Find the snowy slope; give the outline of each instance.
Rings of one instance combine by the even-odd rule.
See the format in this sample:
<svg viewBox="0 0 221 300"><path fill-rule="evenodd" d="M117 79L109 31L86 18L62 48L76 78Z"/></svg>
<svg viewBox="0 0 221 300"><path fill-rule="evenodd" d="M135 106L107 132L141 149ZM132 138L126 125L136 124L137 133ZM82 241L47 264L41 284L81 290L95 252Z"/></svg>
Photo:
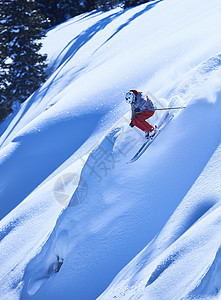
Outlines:
<svg viewBox="0 0 221 300"><path fill-rule="evenodd" d="M221 147L219 146L194 184L156 239L149 245L126 267L122 271L116 278L112 284L108 289L99 299L141 299L139 298L152 299L220 299L220 246L221 242L220 233L221 225L220 202L221 186L220 171Z"/></svg>
<svg viewBox="0 0 221 300"><path fill-rule="evenodd" d="M0 160L1 234L0 248L1 256L0 291L2 299L96 299L99 295L101 299L172 299L202 297L218 299L220 287L219 279L220 243L219 231L220 227L220 151L221 67L220 38L219 34L221 6L220 2L164 0L152 2L124 11L119 8L105 13L94 12L76 17L48 32L42 51L49 54L49 80L24 103L16 114L0 126L1 136ZM142 135L138 130L128 127L130 113L124 101L124 93L130 88L153 92L157 99L157 106L162 107L174 99L188 107L179 113L140 159L134 164L126 164L142 142ZM56 264L58 257L63 263L59 272L50 276L49 271ZM159 111L151 122L158 122L164 115ZM119 274L109 288L104 291L119 272Z"/></svg>

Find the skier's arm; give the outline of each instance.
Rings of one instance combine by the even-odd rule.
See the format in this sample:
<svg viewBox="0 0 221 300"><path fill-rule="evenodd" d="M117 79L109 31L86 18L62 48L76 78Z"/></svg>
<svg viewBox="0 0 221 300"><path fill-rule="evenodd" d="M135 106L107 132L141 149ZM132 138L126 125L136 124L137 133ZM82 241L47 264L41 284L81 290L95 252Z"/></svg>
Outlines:
<svg viewBox="0 0 221 300"><path fill-rule="evenodd" d="M153 103L151 99L147 96L146 99L144 106L145 106L146 110L153 111L157 110L156 109L156 108Z"/></svg>
<svg viewBox="0 0 221 300"><path fill-rule="evenodd" d="M131 122L129 124L130 127L134 127L134 124L132 122L133 119L136 113L136 111L135 113L136 109L132 103L131 106Z"/></svg>
<svg viewBox="0 0 221 300"><path fill-rule="evenodd" d="M132 102L131 107L131 121L132 121L136 113L135 112L136 107L135 106Z"/></svg>

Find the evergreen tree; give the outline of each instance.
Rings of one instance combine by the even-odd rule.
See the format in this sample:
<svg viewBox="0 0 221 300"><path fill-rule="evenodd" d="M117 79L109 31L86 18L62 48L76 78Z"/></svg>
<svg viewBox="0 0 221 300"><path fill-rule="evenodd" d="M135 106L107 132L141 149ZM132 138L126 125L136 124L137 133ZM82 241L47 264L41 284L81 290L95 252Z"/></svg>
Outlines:
<svg viewBox="0 0 221 300"><path fill-rule="evenodd" d="M82 9L83 11L81 12L88 12L94 10L96 7L96 0L83 0L81 1Z"/></svg>
<svg viewBox="0 0 221 300"><path fill-rule="evenodd" d="M81 0L59 0L58 3L58 17L59 23L63 21L67 20L72 17L80 14L85 11L84 10L82 4L83 4Z"/></svg>
<svg viewBox="0 0 221 300"><path fill-rule="evenodd" d="M45 79L46 56L38 53L42 45L40 40L45 34L45 19L37 11L35 7L35 0L5 0L0 2L0 53L1 57L0 70L1 83L0 90L0 106L10 108L15 101L23 102L29 96L38 88Z"/></svg>
<svg viewBox="0 0 221 300"><path fill-rule="evenodd" d="M54 26L59 23L58 8L58 1L60 0L36 0L36 7L40 12L43 15L47 18L48 22L48 27Z"/></svg>
<svg viewBox="0 0 221 300"><path fill-rule="evenodd" d="M49 22L48 27L54 26L73 17L82 13L89 12L95 9L101 9L105 11L109 9L113 8L120 4L123 4L126 0L122 1L114 0L107 0L109 1L101 0L36 0L36 5L40 12L48 18Z"/></svg>
<svg viewBox="0 0 221 300"><path fill-rule="evenodd" d="M131 7L132 7L145 3L149 2L151 0L124 0L123 3L124 3L124 7L125 9Z"/></svg>
<svg viewBox="0 0 221 300"><path fill-rule="evenodd" d="M0 123L11 111L12 113L11 104L7 99L7 95L6 90L8 83L7 78L8 80L8 64L6 59L7 55L7 47L8 39L6 21L7 23L7 19L4 8L3 7L5 3L4 1L0 1Z"/></svg>
<svg viewBox="0 0 221 300"><path fill-rule="evenodd" d="M125 0L124 3L124 7L125 9L131 7L136 6L138 1L134 0Z"/></svg>
<svg viewBox="0 0 221 300"><path fill-rule="evenodd" d="M78 0L36 0L36 6L39 11L49 20L48 25L48 27L54 26L63 22L64 21L85 11L84 6L84 1Z"/></svg>

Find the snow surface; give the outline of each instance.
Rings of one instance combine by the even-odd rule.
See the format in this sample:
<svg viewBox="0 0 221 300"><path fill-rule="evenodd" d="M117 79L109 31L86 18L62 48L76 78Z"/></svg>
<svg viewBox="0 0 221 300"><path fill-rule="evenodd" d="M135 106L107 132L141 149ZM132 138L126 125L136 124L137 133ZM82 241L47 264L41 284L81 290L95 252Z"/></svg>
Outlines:
<svg viewBox="0 0 221 300"><path fill-rule="evenodd" d="M16 112L0 125L0 177L1 220L0 225L0 256L1 260L0 287L1 299L151 299L220 299L221 223L220 201L221 197L221 153L220 140L221 118L221 54L220 49L221 1L157 0L126 10L119 8L104 13L96 11L76 17L50 30L45 38L42 52L48 54L48 80ZM131 88L153 92L158 107L176 104L188 106L183 110L175 113L175 117L139 160L132 164L126 164L142 143L143 139L142 133L137 129L129 127L130 111L124 100L124 93ZM58 259L63 261L59 273L50 273ZM151 123L157 123L164 117L164 112L158 110Z"/></svg>

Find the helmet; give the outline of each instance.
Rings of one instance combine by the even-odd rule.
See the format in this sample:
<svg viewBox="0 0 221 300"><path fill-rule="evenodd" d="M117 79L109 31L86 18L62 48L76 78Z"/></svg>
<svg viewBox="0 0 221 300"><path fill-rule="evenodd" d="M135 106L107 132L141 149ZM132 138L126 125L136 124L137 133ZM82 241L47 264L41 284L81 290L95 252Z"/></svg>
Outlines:
<svg viewBox="0 0 221 300"><path fill-rule="evenodd" d="M131 104L131 103L135 102L137 94L138 94L138 92L134 90L135 91L131 90L130 91L126 93L125 98L127 103Z"/></svg>

